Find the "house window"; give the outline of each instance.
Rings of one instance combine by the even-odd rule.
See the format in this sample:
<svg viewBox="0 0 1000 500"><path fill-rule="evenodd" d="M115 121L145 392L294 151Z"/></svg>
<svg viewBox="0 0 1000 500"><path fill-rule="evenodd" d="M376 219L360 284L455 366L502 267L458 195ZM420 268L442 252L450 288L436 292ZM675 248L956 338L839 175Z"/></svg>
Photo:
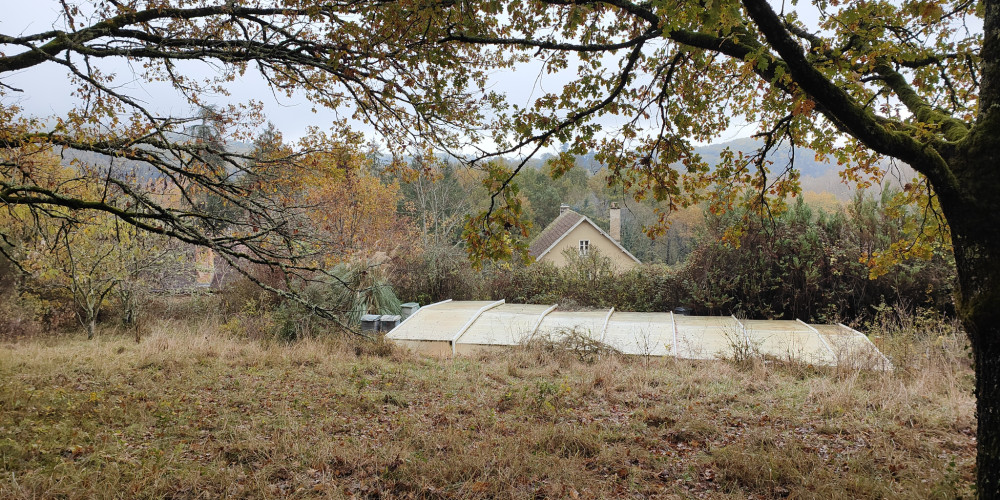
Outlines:
<svg viewBox="0 0 1000 500"><path fill-rule="evenodd" d="M589 250L590 244L589 240L580 240L579 245L579 256L586 256L589 254Z"/></svg>

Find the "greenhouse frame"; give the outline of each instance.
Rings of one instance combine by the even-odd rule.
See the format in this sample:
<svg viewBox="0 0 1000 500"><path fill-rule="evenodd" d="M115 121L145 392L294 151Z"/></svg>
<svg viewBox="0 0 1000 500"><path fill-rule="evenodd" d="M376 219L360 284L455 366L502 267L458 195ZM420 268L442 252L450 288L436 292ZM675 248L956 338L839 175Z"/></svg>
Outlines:
<svg viewBox="0 0 1000 500"><path fill-rule="evenodd" d="M522 345L534 339L558 342L572 335L590 340L594 346L604 345L623 354L701 360L727 358L749 353L771 359L830 366L845 366L888 371L893 369L892 363L864 334L842 324L809 324L800 320L751 320L728 316L693 316L662 312L626 312L613 309L576 311L559 310L557 305L529 304L509 304L504 301L457 301L447 300L419 308L385 336L388 340L426 354L441 356L465 355Z"/></svg>

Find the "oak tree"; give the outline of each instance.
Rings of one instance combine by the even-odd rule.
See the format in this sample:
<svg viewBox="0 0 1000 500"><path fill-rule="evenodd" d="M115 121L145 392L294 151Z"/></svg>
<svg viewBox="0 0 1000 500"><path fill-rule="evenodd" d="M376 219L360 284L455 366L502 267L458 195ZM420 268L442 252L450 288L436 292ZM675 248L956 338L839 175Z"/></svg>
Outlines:
<svg viewBox="0 0 1000 500"><path fill-rule="evenodd" d="M806 148L843 166L845 180L865 183L880 179L888 161L899 160L922 174L910 189L929 188L928 209L946 220L958 272L957 308L972 343L975 363L978 427L978 494L983 498L1000 498L1000 168L1000 0L942 0L769 2L765 0L660 1L604 0L494 0L445 6L441 17L449 17L444 40L461 47L474 46L508 56L480 58L480 67L501 67L528 60L540 61L542 75L569 69L572 76L542 87L550 91L494 123L501 155L563 142L569 155L595 151L617 181L641 198L652 196L677 209L708 197L717 206L729 206L741 189L713 189L709 186L747 186L761 194L754 208L764 213L768 196L781 198L799 189L794 161L778 161L770 152L780 144ZM729 151L713 169L693 151L693 143L716 140L731 124L754 123L764 147L754 155ZM462 17L455 11L479 13Z"/></svg>

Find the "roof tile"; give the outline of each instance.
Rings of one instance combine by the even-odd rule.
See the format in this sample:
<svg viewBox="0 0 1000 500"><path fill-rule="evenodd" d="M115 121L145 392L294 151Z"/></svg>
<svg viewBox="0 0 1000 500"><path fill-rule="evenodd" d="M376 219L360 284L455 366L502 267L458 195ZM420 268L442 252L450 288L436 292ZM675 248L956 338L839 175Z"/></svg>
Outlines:
<svg viewBox="0 0 1000 500"><path fill-rule="evenodd" d="M532 257L537 258L544 252L564 234L580 221L584 216L572 210L567 210L551 222L530 245L528 251Z"/></svg>

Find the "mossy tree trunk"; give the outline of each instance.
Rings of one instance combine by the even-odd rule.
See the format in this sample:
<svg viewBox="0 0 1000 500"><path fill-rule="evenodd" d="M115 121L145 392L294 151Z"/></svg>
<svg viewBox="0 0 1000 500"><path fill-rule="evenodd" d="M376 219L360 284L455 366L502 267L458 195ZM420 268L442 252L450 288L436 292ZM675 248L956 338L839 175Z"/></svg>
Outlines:
<svg viewBox="0 0 1000 500"><path fill-rule="evenodd" d="M956 300L961 318L970 338L975 366L978 429L977 434L977 481L980 498L987 499L1000 498L1000 240L997 236L997 229L1000 225L1000 211L991 213L992 227L982 226L977 235L963 234L965 230L959 229L954 236L959 279L959 289ZM968 224L957 224L961 227Z"/></svg>
<svg viewBox="0 0 1000 500"><path fill-rule="evenodd" d="M995 341L986 346L980 346L974 349L977 375L976 383L978 429L977 434L977 486L981 500L1000 498L1000 343ZM993 326L992 334L995 338L997 327Z"/></svg>
<svg viewBox="0 0 1000 500"><path fill-rule="evenodd" d="M980 499L1000 498L1000 115L992 110L983 115L966 140L962 142L948 161L962 189L959 193L942 197L942 207L951 228L958 276L957 309L970 338L975 366L978 428L977 433L977 486Z"/></svg>

